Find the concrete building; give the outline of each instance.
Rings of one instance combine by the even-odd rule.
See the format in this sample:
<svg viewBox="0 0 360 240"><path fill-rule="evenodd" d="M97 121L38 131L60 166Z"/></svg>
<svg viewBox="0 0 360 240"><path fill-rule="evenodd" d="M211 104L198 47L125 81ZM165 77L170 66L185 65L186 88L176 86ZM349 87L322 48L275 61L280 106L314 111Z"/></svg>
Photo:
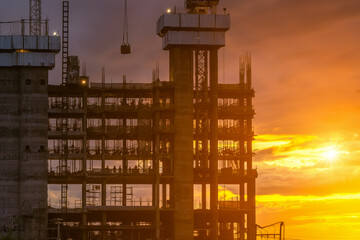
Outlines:
<svg viewBox="0 0 360 240"><path fill-rule="evenodd" d="M17 234L17 239L154 239L195 240L208 239L227 239L256 240L255 207L255 181L257 174L252 165L252 144L253 136L252 121L254 114L252 103L254 92L251 81L251 59L248 53L241 58L238 84L218 84L218 49L225 45L225 33L230 27L230 16L226 14L215 14L218 1L210 0L203 1L187 0L185 12L173 10L161 16L157 24L157 33L162 39L163 49L169 50L170 72L169 81L160 81L157 69L149 83L128 83L125 76L122 83L109 84L103 79L102 83L91 83L88 76L79 76L79 58L70 56L63 52L63 85L47 85L47 71L54 67L54 56L59 50L59 37L39 36L0 36L0 121L1 185L0 200L1 208L0 217L4 227L0 231L0 236L5 236L10 230ZM61 222L60 231L57 231L57 222Z"/></svg>
<svg viewBox="0 0 360 240"><path fill-rule="evenodd" d="M251 59L248 53L241 58L238 84L218 84L218 48L225 46L225 33L230 27L230 17L226 14L215 14L216 1L192 1L186 12L170 12L161 16L157 24L157 34L163 38L163 49L169 50L170 70L169 81L160 81L156 70L151 83L128 83L125 76L122 83L90 83L88 77L80 76L77 57L69 57L70 69L77 69L67 85L59 86L49 86L49 174L48 178L49 188L62 198L49 209L49 219L63 218L62 238L83 239L223 239L256 240L255 209L255 180L258 174L252 167L252 142L253 138L252 121L254 114L252 103L254 93L251 83Z"/></svg>
<svg viewBox="0 0 360 240"><path fill-rule="evenodd" d="M175 239L175 227L180 221L175 221L176 214L183 217L184 210L176 211L175 207L182 200L176 197L175 181L184 181L188 173L192 179L190 190L183 190L183 194L190 194L191 204L188 208L189 213L184 224L192 223L189 227L188 234L194 233L194 239L207 239L212 230L209 223L213 220L208 192L213 180L209 170L196 165L196 147L191 149L191 169L179 170L175 162L175 90L175 83L156 81L150 84L92 84L88 87L80 86L49 86L49 120L48 146L49 156L48 183L59 187L65 184L77 188L82 193L80 198L76 199L66 192L65 206L55 204L49 208L49 220L63 218L68 224L62 227L62 233L76 239L96 239L101 236L105 239L143 239L155 239L157 229L161 239ZM218 84L218 152L216 173L219 187L239 193L239 198L227 198L220 191L216 211L219 217L220 239L254 239L245 235L255 230L254 218L255 210L255 182L256 172L250 169L252 156L251 143L253 135L251 122L254 113L251 104L253 93L250 83L243 82L238 84ZM67 142L67 163L66 171L62 171L60 165L65 150L62 146L64 138ZM65 114L60 103L65 94L69 99L69 108ZM194 123L189 142L195 146L197 129ZM62 131L62 123L64 115L68 118L68 130L65 135ZM194 188L201 192L201 201L193 196ZM151 192L149 199L142 199L144 189ZM43 199L46 194L41 197L30 188L33 195ZM175 170L182 171L179 176L175 178ZM35 144L32 137L30 145Z"/></svg>
<svg viewBox="0 0 360 240"><path fill-rule="evenodd" d="M155 78L152 83L91 83L82 85L82 76L79 85L58 86L49 85L49 170L48 181L50 188L59 196L67 196L68 201L53 202L49 209L49 219L63 218L67 225L62 227L62 235L76 239L212 239L212 230L213 212L218 215L219 239L255 239L255 185L256 171L252 169L252 141L253 137L252 120L254 113L252 102L254 92L251 86L250 74L245 80L245 69L250 67L248 57L241 65L239 84L217 84L217 117L215 121L218 132L216 143L218 149L215 174L208 169L198 165L196 150L197 128L195 103L187 109L190 113L187 122L189 129L184 129L185 120L175 121L179 107L175 103L184 102L183 98L176 99L177 92L181 90L175 81L159 81ZM215 209L211 209L211 199L208 193L211 189L214 176L220 189ZM64 116L69 120L66 135L61 131ZM66 114L60 104L65 95L69 102ZM183 142L177 143L177 133L189 131L188 136L181 138ZM190 95L186 97L196 101L196 91L190 88ZM60 193L62 184L67 184L68 191L66 195ZM188 157L183 153L185 145L191 150ZM61 167L61 161L66 153L66 168ZM177 232L177 226L184 224L181 233ZM226 196L230 190L239 196ZM181 161L185 161L189 166L181 167ZM64 147L64 138L68 147ZM188 181L188 187L182 182Z"/></svg>
<svg viewBox="0 0 360 240"><path fill-rule="evenodd" d="M38 36L21 34L0 36L0 170L0 237L11 235L18 239L47 239L47 118L48 80L48 71L55 67L55 54L59 52L60 46L60 38L55 36Z"/></svg>

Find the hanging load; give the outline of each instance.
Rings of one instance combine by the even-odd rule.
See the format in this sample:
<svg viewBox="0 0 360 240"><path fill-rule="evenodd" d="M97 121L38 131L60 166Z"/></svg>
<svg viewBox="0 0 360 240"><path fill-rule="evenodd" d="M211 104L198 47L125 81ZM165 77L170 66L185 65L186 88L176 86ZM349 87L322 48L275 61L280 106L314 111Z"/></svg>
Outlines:
<svg viewBox="0 0 360 240"><path fill-rule="evenodd" d="M124 13L124 23L123 38L123 42L121 46L121 54L130 54L131 52L130 43L129 45L128 38L128 28L127 11L127 0L125 0Z"/></svg>
<svg viewBox="0 0 360 240"><path fill-rule="evenodd" d="M127 43L123 43L121 46L121 54L129 54L131 53L131 49L129 44Z"/></svg>

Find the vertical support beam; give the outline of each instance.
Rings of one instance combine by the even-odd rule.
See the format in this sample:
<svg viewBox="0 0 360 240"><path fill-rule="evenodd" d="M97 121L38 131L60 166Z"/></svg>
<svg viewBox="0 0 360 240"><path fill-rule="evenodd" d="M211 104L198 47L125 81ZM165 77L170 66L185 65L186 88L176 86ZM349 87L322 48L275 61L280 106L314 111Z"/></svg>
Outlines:
<svg viewBox="0 0 360 240"><path fill-rule="evenodd" d="M209 166L208 161L208 151L209 127L208 114L209 110L208 87L208 50L202 49L197 49L194 51L195 69L195 86L196 94L195 92L196 102L195 107L196 117L195 121L196 121L195 151L196 154L195 158L196 162L196 167L199 167L203 170L208 169Z"/></svg>
<svg viewBox="0 0 360 240"><path fill-rule="evenodd" d="M250 210L248 214L247 222L248 234L248 239L251 240L256 240L256 225L255 206L255 196L256 192L255 187L255 178L252 177L249 181L247 185L248 189L247 191L248 195L248 207Z"/></svg>
<svg viewBox="0 0 360 240"><path fill-rule="evenodd" d="M106 180L104 180L102 181L101 190L101 206L105 207L106 205ZM102 214L102 219L101 224L104 228L106 225L107 219L107 215L106 211L103 211ZM106 230L104 229L101 233L102 239L105 240L106 240Z"/></svg>
<svg viewBox="0 0 360 240"><path fill-rule="evenodd" d="M82 184L82 211L83 209L82 218L82 228L83 226L82 235L82 240L86 240L87 238L87 234L86 230L87 224L87 214L84 210L86 205L86 180L84 180L84 182Z"/></svg>
<svg viewBox="0 0 360 240"><path fill-rule="evenodd" d="M126 172L128 168L128 164L127 157L126 157L128 153L126 143L127 138L126 140L125 134L123 138L123 169L124 173ZM127 132L126 131L127 125L126 116L126 114L122 120L124 122L122 123L123 129L122 128L123 133ZM123 88L127 87L126 86L126 75L123 75ZM123 95L122 102L121 104L126 104L126 97L127 96ZM124 187L124 193L126 189Z"/></svg>
<svg viewBox="0 0 360 240"><path fill-rule="evenodd" d="M49 27L48 22L49 24L49 19L46 19L45 22L45 30L44 28L45 32L44 35L47 36L49 35Z"/></svg>
<svg viewBox="0 0 360 240"><path fill-rule="evenodd" d="M153 152L154 156L153 160L154 160L153 164L155 173L155 183L153 189L153 198L154 196L153 202L154 202L153 206L155 206L155 238L156 240L160 240L160 225L159 194L160 177L159 172L159 154L160 144L159 127L160 129L159 122L159 111L156 111L154 117L154 122L155 134L154 145L153 143L154 150ZM153 103L155 105L155 109L158 109L159 105L159 100L160 96L158 83L155 78L154 85L155 83L155 89ZM164 194L164 190L163 188L163 192Z"/></svg>
<svg viewBox="0 0 360 240"><path fill-rule="evenodd" d="M106 225L107 221L107 213L108 212L104 211L102 213L102 220L101 225L104 227L108 225ZM107 238L107 230L104 228L105 229L101 231L101 236L102 240L106 240ZM106 189L105 187L105 191L106 193ZM105 202L106 204L106 200L105 198ZM104 189L101 190L104 191ZM103 206L105 206L104 204ZM103 199L102 200L103 202Z"/></svg>
<svg viewBox="0 0 360 240"><path fill-rule="evenodd" d="M175 132L174 137L174 221L174 240L189 240L193 239L194 220L193 205L193 154L193 66L193 53L191 49L187 47L175 47L170 50L170 81L175 82L174 104L175 108L174 119L174 128Z"/></svg>
<svg viewBox="0 0 360 240"><path fill-rule="evenodd" d="M246 83L247 89L251 89L252 82L251 63L251 57L250 53L247 53L245 56L246 66L245 64L246 70Z"/></svg>
<svg viewBox="0 0 360 240"><path fill-rule="evenodd" d="M19 178L17 186L18 196L17 201L18 199L18 210L22 209L23 195L22 197L23 187L23 163L26 158L26 153L25 155L24 151L26 144L24 136L25 136L25 123L27 122L28 118L27 114L24 113L23 109L25 109L24 102L25 102L26 94L26 89L23 82L22 75L23 75L22 70L19 70L19 80L20 78L19 85L19 102L20 100L19 115L20 119L18 123L18 127L20 131L20 138L18 143L19 149L19 157L20 161L18 161L18 170L17 168ZM17 238L20 239L21 233L20 231L17 231ZM21 219L22 215L21 211L19 211L18 214L18 218ZM4 143L0 148L3 152L5 152L2 146L6 146L5 145Z"/></svg>
<svg viewBox="0 0 360 240"><path fill-rule="evenodd" d="M253 119L252 110L252 96L248 96L246 100L247 105L245 106L245 110L248 114L247 124L246 129L246 133L247 147L246 151L249 156L247 164L247 169L249 172L252 171L252 137L253 139L252 132L252 117ZM246 89L249 90L252 88L252 82L251 77L252 79L251 72L251 56L248 52L248 54L246 54L246 66L245 64L246 72Z"/></svg>
<svg viewBox="0 0 360 240"><path fill-rule="evenodd" d="M68 77L68 35L69 13L69 1L63 1L63 5L62 34L62 84L64 87L67 83ZM62 119L62 140L63 154L62 152L60 167L61 165L61 174L66 174L67 170L67 161L68 147L67 136L68 126L67 117L65 113L68 111L68 100L67 96L62 96L62 111L66 117ZM61 212L65 214L67 211L67 194L68 186L65 182L61 186ZM40 1L42 0L37 0Z"/></svg>
<svg viewBox="0 0 360 240"><path fill-rule="evenodd" d="M202 209L205 210L206 210L207 205L206 204L206 183L202 183L201 187L202 191L202 196L201 194L202 198L201 202L202 204Z"/></svg>
<svg viewBox="0 0 360 240"><path fill-rule="evenodd" d="M105 106L105 100L106 96L103 92L101 95L101 110L102 108L101 115L101 169L104 173L105 169L105 155L106 151L105 138ZM101 184L101 206L105 206L106 204L106 183L104 179ZM101 224L102 226L106 226L106 213L102 211L102 219ZM106 238L106 231L102 229L101 234L101 239L105 240Z"/></svg>
<svg viewBox="0 0 360 240"><path fill-rule="evenodd" d="M68 97L66 93L62 96L61 111L62 111L61 126L61 138L60 143L61 141L60 152L60 162L59 167L60 165L59 174L62 176L66 176L68 173L68 168L67 164L68 156L68 117L66 113L68 112ZM68 205L67 200L68 189L68 185L65 181L61 185L61 213L66 214Z"/></svg>
<svg viewBox="0 0 360 240"><path fill-rule="evenodd" d="M82 216L82 240L86 240L87 234L86 230L87 222L87 214L84 210L86 206L86 178L84 178L82 184L82 200L81 198L82 204L82 211L83 209ZM83 128L82 131L87 132L87 88L84 88L83 99L84 114L83 117L83 125L82 123ZM86 175L87 161L87 143L86 145L87 139L87 134L84 134L83 141L83 150L84 156L82 160L82 172L84 176ZM86 75L86 74L87 73L83 74Z"/></svg>
<svg viewBox="0 0 360 240"><path fill-rule="evenodd" d="M247 158L247 174L249 177L247 183L247 204L249 211L247 219L248 237L249 240L256 240L256 229L255 200L256 188L255 183L257 175L256 170L252 169L252 120L253 116L252 109L252 96L248 96L246 99L246 103L245 110L248 117L247 120L245 139L247 147L246 152ZM245 81L246 79L245 86L246 90L251 91L252 86L251 75L251 56L248 52L245 56Z"/></svg>
<svg viewBox="0 0 360 240"><path fill-rule="evenodd" d="M211 239L216 240L218 239L218 176L218 54L217 49L211 49L210 52L210 169L211 173L210 202L210 206L212 217L211 221L212 231L212 235Z"/></svg>
<svg viewBox="0 0 360 240"><path fill-rule="evenodd" d="M21 35L25 35L25 19L21 19Z"/></svg>
<svg viewBox="0 0 360 240"><path fill-rule="evenodd" d="M239 240L243 240L245 239L244 236L244 226L245 222L244 224L245 220L244 222L245 217L244 213L241 213L241 215L239 217L238 229L238 233L240 236L239 235ZM242 206L241 203L240 206Z"/></svg>
<svg viewBox="0 0 360 240"><path fill-rule="evenodd" d="M105 118L105 101L106 95L102 92L101 99L101 106L102 110L101 121L102 128L101 135L101 169L104 173L105 169L105 155L107 152L105 141L105 136L106 132L105 123L106 123ZM101 206L106 206L106 183L104 179L101 184ZM102 219L101 224L102 226L106 226L106 212L102 212ZM101 234L101 238L104 240L106 239L106 231L102 229Z"/></svg>
<svg viewBox="0 0 360 240"><path fill-rule="evenodd" d="M163 183L162 186L162 202L163 208L167 208L167 193L168 195L167 190L167 184Z"/></svg>
<svg viewBox="0 0 360 240"><path fill-rule="evenodd" d="M83 101L84 112L82 124L83 128L82 131L85 133L87 132L87 90L88 89L84 88ZM86 145L87 139L87 135L88 134L84 134L83 141L83 153L84 157L82 160L82 170L83 174L86 174L87 162L87 143Z"/></svg>
<svg viewBox="0 0 360 240"><path fill-rule="evenodd" d="M101 132L101 170L104 171L105 169L105 154L106 150L105 141L105 99L106 97L104 93L102 93L101 96Z"/></svg>
<svg viewBox="0 0 360 240"><path fill-rule="evenodd" d="M63 85L67 83L68 77L68 50L69 30L69 1L63 1L63 7L62 32L62 83Z"/></svg>
<svg viewBox="0 0 360 240"><path fill-rule="evenodd" d="M245 126L246 117L241 117L239 120L239 124L240 133L241 133L239 137L240 152L241 156L245 156L245 158L241 158L240 163L240 171L242 179L242 180L239 186L240 200L240 208L242 209L246 209L245 202L245 184L244 179L246 172L245 166L245 162L247 162L246 153L246 149L244 149L244 141L246 129ZM239 60L239 82L241 90L245 90L246 89L245 82L245 57L244 55L240 55ZM240 217L239 225L238 227L240 236L240 240L244 240L245 238L245 214L243 210ZM240 106L246 109L246 106L244 106L245 99L244 95L240 96L239 101Z"/></svg>
<svg viewBox="0 0 360 240"><path fill-rule="evenodd" d="M127 186L126 184L122 184L122 206L127 206L126 196L127 192Z"/></svg>
<svg viewBox="0 0 360 240"><path fill-rule="evenodd" d="M122 157L123 163L123 172L125 175L128 170L128 164L127 155L128 153L126 143L126 138L124 134L123 141L123 147L122 145L123 151L123 159ZM127 184L123 183L125 184L122 184L122 204L123 206L127 206ZM123 121L122 126L123 127L122 132L125 133L126 131L127 124L126 119L126 115L125 115L122 120ZM123 75L123 88L127 87L126 86L126 75ZM123 95L122 102L121 104L126 104L126 97L127 96Z"/></svg>
<svg viewBox="0 0 360 240"><path fill-rule="evenodd" d="M241 87L243 87L245 82L245 70L244 55L241 55L239 58L239 82Z"/></svg>

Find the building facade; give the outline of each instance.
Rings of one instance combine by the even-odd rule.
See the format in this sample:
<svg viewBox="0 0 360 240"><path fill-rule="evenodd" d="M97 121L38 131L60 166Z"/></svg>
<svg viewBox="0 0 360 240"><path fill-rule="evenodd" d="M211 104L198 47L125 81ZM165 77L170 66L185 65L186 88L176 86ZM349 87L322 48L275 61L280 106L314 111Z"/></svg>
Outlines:
<svg viewBox="0 0 360 240"><path fill-rule="evenodd" d="M64 224L61 229L62 239L215 239L213 224L218 228L217 239L255 239L255 180L257 173L252 167L252 144L253 136L252 121L254 114L252 103L254 92L251 85L251 74L250 57L246 55L240 65L240 79L238 84L216 84L216 118L209 119L215 126L209 128L207 133L209 137L206 156L211 156L211 141L215 142L217 150L215 170L210 168L210 160L199 164L199 153L204 153L201 141L200 127L197 123L199 107L195 98L199 94L193 85L186 87L173 81L159 81L154 73L153 83L127 83L125 79L122 83L88 83L88 78L80 77L79 84L71 84L64 86L49 85L48 138L49 164L48 175L49 190L62 199L50 202L49 219L63 219ZM212 199L211 191L216 187L217 199ZM214 213L218 220L214 224ZM214 187L214 178L218 181ZM215 129L216 135L210 132Z"/></svg>
<svg viewBox="0 0 360 240"><path fill-rule="evenodd" d="M60 44L60 37L50 36L37 36L20 34L0 36L0 159L0 237L11 236L17 239L46 239L47 231L47 128L48 71L55 67L55 54L59 52Z"/></svg>
<svg viewBox="0 0 360 240"><path fill-rule="evenodd" d="M169 81L160 81L158 71L154 71L151 83L128 83L125 76L122 83L90 83L88 76L79 76L79 61L77 57L65 55L66 81L61 85L48 85L48 71L55 66L55 56L60 47L59 37L34 35L0 36L0 173L1 177L0 206L0 237L11 234L18 239L157 239L191 240L220 239L256 240L255 209L255 181L257 174L252 165L252 142L254 136L252 122L254 111L252 104L254 93L251 80L251 60L248 54L241 57L238 84L218 84L218 50L225 45L225 33L230 27L230 17L226 14L216 14L215 8L218 1L188 1L186 13L173 11L161 16L157 24L157 33L162 39L163 49L169 51L170 72Z"/></svg>

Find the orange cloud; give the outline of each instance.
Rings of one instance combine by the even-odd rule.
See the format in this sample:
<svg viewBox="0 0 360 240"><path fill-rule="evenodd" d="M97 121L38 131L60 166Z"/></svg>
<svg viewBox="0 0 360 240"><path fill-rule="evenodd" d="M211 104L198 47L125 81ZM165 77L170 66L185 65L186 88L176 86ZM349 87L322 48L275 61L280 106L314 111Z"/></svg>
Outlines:
<svg viewBox="0 0 360 240"><path fill-rule="evenodd" d="M295 196L273 195L261 195L257 196L257 217L259 225L266 225L278 221L285 221L286 229L286 239L294 238L307 240L317 238L321 239L325 238L330 240L333 239L356 239L360 231L360 209L359 205L360 201L360 193L352 194L338 194L323 196Z"/></svg>
<svg viewBox="0 0 360 240"><path fill-rule="evenodd" d="M345 134L334 138L330 138L322 136L300 135L271 135L258 135L254 144L254 148L257 149L254 164L258 169L259 175L257 187L260 194L264 194L277 193L289 195L293 194L297 195L308 194L320 195L349 192L357 192L360 181L360 165L358 160L360 157L360 141L358 135L349 136Z"/></svg>

